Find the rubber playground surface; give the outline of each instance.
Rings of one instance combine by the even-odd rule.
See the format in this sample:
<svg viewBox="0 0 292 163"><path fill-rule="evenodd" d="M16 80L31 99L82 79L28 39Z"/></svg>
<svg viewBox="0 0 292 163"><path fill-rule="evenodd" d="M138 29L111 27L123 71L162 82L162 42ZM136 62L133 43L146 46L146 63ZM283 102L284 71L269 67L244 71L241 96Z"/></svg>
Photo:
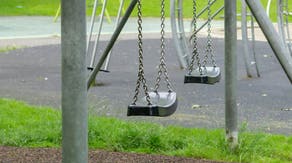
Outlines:
<svg viewBox="0 0 292 163"><path fill-rule="evenodd" d="M224 128L225 121L224 118L224 66L228 67L228 63L224 63L224 40L221 36L214 39L214 46L217 64L221 68L222 76L220 83L214 85L194 84L183 84L185 70L180 70L174 45L169 33L166 42L166 60L169 72L169 76L177 94L179 106L177 112L171 116L166 118L148 117L126 117L127 107L131 102L134 92L137 74L137 47L136 34L123 34L114 47L109 68L110 73L100 72L96 79L96 86L91 88L88 94L89 100L89 108L91 114L111 116L129 120L153 121L159 123L167 125L178 125L187 127L210 128ZM0 53L0 94L1 98L10 98L27 101L31 104L40 105L46 105L60 108L61 100L61 60L60 37L56 36L45 36L47 37L19 38L0 38L0 47L4 47L8 45L22 47L12 51ZM243 124L247 124L247 128L254 131L260 131L291 135L292 131L292 105L291 101L292 93L292 88L290 83L285 74L266 41L256 41L256 53L261 77L247 78L243 61L243 52L240 39L238 42L238 70L237 101L239 121L239 128ZM153 89L154 84L157 73L157 67L159 59L159 34L154 31L150 31L145 35L144 46L144 61L147 84L150 90ZM199 37L199 45L202 53L206 42L205 37ZM103 35L99 47L104 48L109 37L108 35ZM163 82L161 84L161 90L167 90ZM222 33L222 29L217 31ZM140 95L144 95L142 91Z"/></svg>

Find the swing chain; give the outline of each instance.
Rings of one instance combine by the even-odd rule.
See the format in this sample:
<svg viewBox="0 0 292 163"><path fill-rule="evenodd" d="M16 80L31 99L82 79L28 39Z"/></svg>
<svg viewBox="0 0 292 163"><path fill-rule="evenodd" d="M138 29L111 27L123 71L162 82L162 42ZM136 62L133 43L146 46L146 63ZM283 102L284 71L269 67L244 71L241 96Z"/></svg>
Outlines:
<svg viewBox="0 0 292 163"><path fill-rule="evenodd" d="M143 87L146 98L148 105L151 105L150 98L148 91L148 88L146 84L146 80L144 74L143 57L143 51L142 44L143 46L142 37L143 39L142 30L142 21L141 0L138 0L137 4L138 12L138 44L139 62L138 79L137 79L135 91L135 96L134 94L132 105L136 105L136 103L138 99L139 90L141 83L139 82L142 82Z"/></svg>
<svg viewBox="0 0 292 163"><path fill-rule="evenodd" d="M208 0L208 4L207 9L208 13L207 28L207 44L206 48L205 53L203 64L204 68L207 64L207 60L208 61L210 55L211 63L214 67L216 67L216 63L214 55L214 51L213 47L212 49L213 45L211 34L211 24L212 18L211 11L210 7L211 9L211 0Z"/></svg>
<svg viewBox="0 0 292 163"><path fill-rule="evenodd" d="M202 70L200 60L198 49L197 38L197 33L196 35L197 29L197 5L196 0L193 0L193 24L194 22L193 27L193 32L194 34L192 38L193 47L192 52L191 62L189 68L188 73L190 76L193 70L194 66L195 59L197 62L197 63L199 70L200 74L202 74Z"/></svg>
<svg viewBox="0 0 292 163"><path fill-rule="evenodd" d="M158 67L158 74L155 85L154 90L154 92L157 92L159 87L160 87L160 84L162 72L163 72L167 86L169 92L172 92L172 87L169 78L166 65L165 58L165 37L164 39L165 33L165 0L161 0L161 32L161 37L160 42L161 40L160 50L161 48L160 55L160 63Z"/></svg>

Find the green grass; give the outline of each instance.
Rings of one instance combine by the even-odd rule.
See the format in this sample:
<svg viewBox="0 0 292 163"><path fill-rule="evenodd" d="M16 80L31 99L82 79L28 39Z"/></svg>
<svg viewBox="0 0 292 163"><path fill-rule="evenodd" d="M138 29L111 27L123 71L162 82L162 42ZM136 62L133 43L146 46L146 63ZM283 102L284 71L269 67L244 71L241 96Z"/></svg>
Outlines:
<svg viewBox="0 0 292 163"><path fill-rule="evenodd" d="M17 16L21 15L38 16L54 16L56 12L59 5L60 0L1 0L0 11L0 16ZM159 17L160 13L160 0L142 0L143 16L150 17ZM192 0L183 0L184 18L192 18ZM119 1L109 0L107 6L107 8L111 16L115 16L118 9ZM93 7L93 0L87 0L87 15L90 15ZM276 6L274 3L277 1L273 1L273 3L271 6L271 16L274 21L276 17ZM198 12L207 4L207 0L200 0L197 2L198 6ZM222 5L224 1L223 0L219 0L213 5L212 10L214 11ZM169 2L171 1L166 1L166 15L169 16ZM261 0L265 8L268 0ZM125 0L125 7L130 3L130 0ZM240 2L242 1L238 1L238 13L240 13ZM201 17L206 19L206 14ZM217 19L224 14L222 12ZM136 15L136 11L133 12L134 16Z"/></svg>
<svg viewBox="0 0 292 163"><path fill-rule="evenodd" d="M198 158L202 158L216 160L242 162L276 162L280 163L292 161L292 136L275 135L263 133L255 133L241 132L239 136L240 140L240 147L235 151L229 151L225 142L223 130L212 130L191 128L185 128L173 126L165 127L155 124L139 122L129 122L112 118L89 116L89 145L91 149L103 149L113 151L120 151L159 154ZM32 147L60 147L61 141L61 112L55 109L44 107L37 107L28 105L22 102L6 99L0 99L0 145L9 146Z"/></svg>
<svg viewBox="0 0 292 163"><path fill-rule="evenodd" d="M1 0L0 13L1 16L13 16L26 15L30 16L37 15L43 15L41 16L48 15L54 15L58 7L59 1L60 0Z"/></svg>
<svg viewBox="0 0 292 163"><path fill-rule="evenodd" d="M7 52L21 48L23 47L13 46L7 46L5 47L0 47L0 53Z"/></svg>

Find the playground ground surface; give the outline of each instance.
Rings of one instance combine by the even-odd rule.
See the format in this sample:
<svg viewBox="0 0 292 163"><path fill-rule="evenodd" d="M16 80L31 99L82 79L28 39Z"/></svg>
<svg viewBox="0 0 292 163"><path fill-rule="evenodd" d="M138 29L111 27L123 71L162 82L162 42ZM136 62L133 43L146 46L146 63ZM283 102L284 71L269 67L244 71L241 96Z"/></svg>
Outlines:
<svg viewBox="0 0 292 163"><path fill-rule="evenodd" d="M162 163L160 162L169 163L221 163L216 161L197 159L177 157L157 155L143 154L129 153L117 152L113 152L101 150L90 150L89 155L89 162L92 163L150 163ZM28 148L6 147L0 147L0 162L7 163L21 162L30 163L57 163L61 162L62 155L60 149L47 148Z"/></svg>
<svg viewBox="0 0 292 163"><path fill-rule="evenodd" d="M168 32L167 47L167 62L170 76L179 99L179 107L177 112L172 116L165 118L132 118L126 117L126 109L134 93L137 69L136 48L136 34L132 33L123 34L113 49L113 54L110 66L110 73L100 73L96 80L96 86L89 91L89 109L93 114L111 116L124 119L150 121L167 125L178 125L187 127L210 128L224 128L224 72L221 82L212 86L195 84L183 84L183 78L185 71L179 68L173 43ZM24 31L12 29L6 24L4 28L1 23L0 28L6 29L6 34L11 30L14 37L0 37L0 47L15 46L16 50L0 53L0 96L4 98L11 98L25 101L35 105L48 105L60 109L61 100L61 63L60 40L58 33L44 34L40 33L35 34L26 35L25 29L29 31L33 30L29 25L21 24L17 26ZM291 85L280 66L271 49L258 29L257 35L256 50L261 78L247 78L243 62L241 40L238 41L238 83L237 87L238 99L239 126L246 123L249 130L257 132L266 132L291 135L292 131L292 108L291 104L292 90ZM145 68L148 85L151 89L157 73L155 69L158 63L159 43L157 31L149 31L145 36L144 50L145 58ZM60 151L53 149L34 149L1 147L0 157L13 156L18 155L20 160L26 158L21 156L25 156L29 159L42 159L42 157L34 158L32 156L41 156L45 153L51 154L51 158L61 158ZM173 157L169 158L162 156L155 156L131 154L124 154L101 151L96 157L111 159L120 158L108 162L123 162L123 158L130 162L139 162L140 157L149 162L182 162ZM217 65L224 71L224 50L223 29L219 26L214 32L214 44L216 53ZM104 47L109 36L106 32L101 39L100 47ZM203 33L199 39L201 48L206 41ZM48 31L49 29L40 30L41 26L37 26L35 31ZM43 162L50 162L47 157ZM31 162L41 162L41 160L36 160Z"/></svg>

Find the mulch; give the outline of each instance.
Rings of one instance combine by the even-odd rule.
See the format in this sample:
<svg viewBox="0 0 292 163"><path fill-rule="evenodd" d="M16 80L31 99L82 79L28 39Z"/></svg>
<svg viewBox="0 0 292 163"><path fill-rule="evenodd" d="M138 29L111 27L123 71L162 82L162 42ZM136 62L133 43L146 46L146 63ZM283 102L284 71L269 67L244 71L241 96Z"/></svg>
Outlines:
<svg viewBox="0 0 292 163"><path fill-rule="evenodd" d="M135 153L113 152L101 150L90 150L89 155L89 162L94 163L220 163L220 162L209 160L187 158L168 156L161 155L139 154ZM24 148L14 147L0 146L0 163L61 163L62 161L61 149L49 148Z"/></svg>

